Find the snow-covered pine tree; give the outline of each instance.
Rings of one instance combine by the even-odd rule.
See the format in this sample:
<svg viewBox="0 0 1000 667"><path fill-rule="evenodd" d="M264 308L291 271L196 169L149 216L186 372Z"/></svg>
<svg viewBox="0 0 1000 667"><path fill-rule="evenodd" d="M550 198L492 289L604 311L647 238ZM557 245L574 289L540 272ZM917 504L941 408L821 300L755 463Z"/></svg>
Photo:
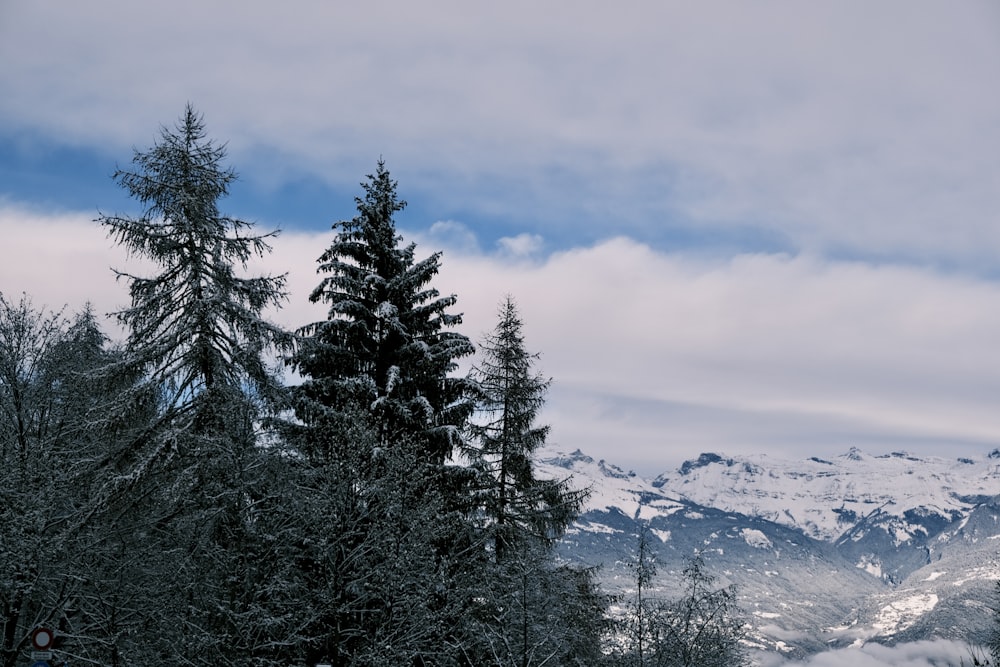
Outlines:
<svg viewBox="0 0 1000 667"><path fill-rule="evenodd" d="M513 298L509 296L500 304L498 324L480 345L481 357L469 375L476 388L477 415L469 422L465 453L477 475L478 501L488 549L473 625L482 663L523 667L550 664L596 664L604 622L605 598L597 592L591 572L557 565L554 550L555 541L578 515L587 492L570 489L568 480L537 479L532 459L544 444L549 427L535 424L551 381L533 370L539 355L528 352L524 344L523 325Z"/></svg>
<svg viewBox="0 0 1000 667"><path fill-rule="evenodd" d="M397 185L380 159L375 174L362 184L365 197L355 197L358 214L352 220L335 223L336 237L319 259L318 271L326 275L310 295L310 301L325 303L329 308L328 319L301 328L301 346L290 362L306 380L300 389L302 397L330 407L351 401L368 411L380 434L381 447L410 441L428 463L442 464L452 453L469 410L465 380L450 376L458 359L474 353L468 337L449 329L461 323L461 315L447 312L457 302L454 295L443 297L429 283L439 271L440 251L416 262L414 244L402 245L393 216L407 205L396 194Z"/></svg>
<svg viewBox="0 0 1000 667"><path fill-rule="evenodd" d="M270 454L258 445L259 421L268 399L280 392L276 374L269 366L268 353L288 350L293 337L265 319L264 310L283 303L285 276L242 277L250 260L267 254L272 233L254 234L252 224L220 213L219 204L237 175L224 165L225 149L207 138L202 118L188 105L174 129L162 128L160 141L147 151L135 151L132 170L117 170L115 180L144 207L141 216L103 215L98 219L119 246L155 267L149 278L120 270L117 275L128 282L132 305L116 314L128 331L124 367L142 374L144 389L126 395L125 405L154 401L158 419L109 458L109 480L101 500L105 506L134 508L132 515L146 520L141 529L149 542L163 547L145 575L148 594L165 612L141 619L157 628L146 650L178 663L196 660L219 663L252 657L264 665L268 656L259 649L271 640L255 611L265 602L264 582L256 575L262 562L250 558L261 545L258 516L274 498L261 489Z"/></svg>
<svg viewBox="0 0 1000 667"><path fill-rule="evenodd" d="M334 240L320 258L318 271L325 276L309 298L328 306L328 318L300 328L298 349L288 362L305 380L292 392L297 420L286 425L286 437L307 482L296 495L313 506L340 508L314 516L301 529L303 581L315 591L306 660L335 664L451 664L445 656L462 652L455 639L464 609L465 589L455 583L456 572L468 571L472 527L464 513L468 506L467 475L460 466L444 465L458 444L470 408L467 380L450 376L460 358L474 352L469 339L451 329L462 322L460 315L450 313L456 296L442 297L430 284L439 269L440 252L417 262L414 244L402 245L393 217L406 205L396 194L396 184L380 159L375 174L368 175L353 219L336 223Z"/></svg>
<svg viewBox="0 0 1000 667"><path fill-rule="evenodd" d="M150 261L161 270L149 278L116 270L117 276L128 281L132 304L116 314L129 333L126 349L129 362L140 366L148 378L165 390L165 405L176 413L192 406L201 394L222 385L242 391L272 389L275 376L269 371L264 353L267 348L287 349L291 336L261 316L266 307L281 305L285 299L285 276L239 277L237 268L246 269L248 261L271 251L267 241L278 233L250 234L253 224L221 214L218 205L237 176L233 169L222 166L227 151L207 138L202 118L189 104L175 129L162 128L161 140L146 152L134 151L134 171L117 169L114 179L145 207L140 217L101 215L99 219L111 238L135 257Z"/></svg>
<svg viewBox="0 0 1000 667"><path fill-rule="evenodd" d="M481 357L470 375L476 389L477 418L469 421L467 454L480 475L484 509L498 557L518 542L530 539L552 540L559 537L578 514L588 492L571 490L567 481L535 478L533 458L538 449L544 445L549 427L535 424L538 412L543 407L550 380L533 371L533 366L540 355L527 352L522 332L523 324L513 298L509 295L500 305L498 322L493 332L487 335L481 345Z"/></svg>
<svg viewBox="0 0 1000 667"><path fill-rule="evenodd" d="M147 277L117 270L116 275L128 282L132 305L115 314L128 331L124 363L146 378L144 398L155 394L162 414L156 428L144 433L118 458L119 481L129 485L156 468L156 462L177 454L196 456L226 433L226 411L236 404L252 404L276 390L277 379L267 363L267 350L287 350L292 336L262 317L264 309L283 303L285 276L239 277L237 270L246 268L248 261L271 251L267 241L277 233L251 234L252 224L220 213L219 204L237 175L223 165L225 150L207 138L202 119L189 103L175 129L162 128L160 141L147 151L134 151L133 170L116 170L115 180L145 207L140 217L102 214L98 220L112 238L132 256L153 264L155 273Z"/></svg>

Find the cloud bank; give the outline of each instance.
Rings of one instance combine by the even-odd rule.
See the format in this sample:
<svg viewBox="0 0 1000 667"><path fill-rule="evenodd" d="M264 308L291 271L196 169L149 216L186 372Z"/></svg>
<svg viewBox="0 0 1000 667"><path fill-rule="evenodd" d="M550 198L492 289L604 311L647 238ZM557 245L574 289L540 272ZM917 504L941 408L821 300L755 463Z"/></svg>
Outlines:
<svg viewBox="0 0 1000 667"><path fill-rule="evenodd" d="M940 640L907 643L889 647L877 644L868 644L862 647L840 649L819 654L801 662L786 662L775 656L764 657L760 667L948 667L963 664L971 665L970 646L957 642Z"/></svg>
<svg viewBox="0 0 1000 667"><path fill-rule="evenodd" d="M498 249L484 253L469 231L452 225L450 238L462 240L460 247L445 247L441 273L433 284L444 294L455 293L465 317L461 331L476 341L495 326L497 306L506 293L514 296L522 312L528 348L541 353L540 370L555 379L544 418L554 426L549 444L562 450L578 449L648 474L657 474L703 451L766 452L790 456L835 455L854 445L880 452L903 448L918 453L980 453L997 443L1000 421L993 398L1000 392L1000 349L994 342L1000 326L1000 286L988 280L903 266L876 266L804 255L746 254L724 259L698 258L666 253L624 237L532 258ZM86 215L48 216L9 206L0 208L0 233L15 250L0 267L0 287L8 297L24 290L40 305L79 307L89 299L100 313L127 305L127 286L117 283L109 267L130 267L129 260ZM315 260L331 240L331 233L284 232L274 243L274 251L258 270L289 274L290 301L272 317L290 329L326 317L322 307L307 303L307 295L318 282ZM407 234L418 243L418 258L439 249L441 226Z"/></svg>

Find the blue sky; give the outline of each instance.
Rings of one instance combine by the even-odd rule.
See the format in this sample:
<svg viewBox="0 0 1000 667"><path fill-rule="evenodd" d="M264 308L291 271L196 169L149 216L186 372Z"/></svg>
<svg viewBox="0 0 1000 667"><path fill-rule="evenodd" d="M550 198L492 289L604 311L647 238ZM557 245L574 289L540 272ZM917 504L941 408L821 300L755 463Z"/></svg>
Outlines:
<svg viewBox="0 0 1000 667"><path fill-rule="evenodd" d="M237 2L91 3L9 0L0 5L0 233L0 292L29 292L38 304L77 308L87 299L106 312L124 304L126 292L107 268L129 265L93 222L98 212L136 210L109 177L193 103L241 177L222 210L283 232L263 270L290 272L292 299L274 318L293 328L323 315L304 302L333 221L351 217L358 184L382 156L409 204L397 222L422 253L445 250L439 289L458 294L466 334L476 340L493 326L498 301L509 291L521 305L529 345L542 353L541 370L555 379L546 414L554 448L575 449L654 475L704 451L769 453L797 457L836 455L855 445L876 454L899 449L944 456L981 454L1000 444L1000 271L1000 85L1000 9L994 2L684 2L420 3Z"/></svg>

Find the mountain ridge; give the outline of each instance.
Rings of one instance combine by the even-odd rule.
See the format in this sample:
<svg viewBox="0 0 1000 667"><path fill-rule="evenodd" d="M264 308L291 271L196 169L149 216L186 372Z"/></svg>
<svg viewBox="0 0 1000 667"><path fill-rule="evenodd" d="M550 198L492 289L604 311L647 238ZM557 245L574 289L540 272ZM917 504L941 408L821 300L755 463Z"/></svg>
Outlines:
<svg viewBox="0 0 1000 667"><path fill-rule="evenodd" d="M814 457L793 461L763 455L731 456L708 451L651 480L578 451L538 460L539 474L557 478L572 477L574 485L590 487L591 495L580 518L563 539L559 553L567 561L599 566L607 588L627 596L629 588L628 562L641 528L651 531L662 567L664 595L686 559L698 552L722 585L737 584L743 605L754 625L753 644L760 649L800 657L831 647L863 643L942 638L979 642L990 629L993 586L1000 573L1000 449L976 458L918 457L902 450L875 457L855 448L831 460Z"/></svg>

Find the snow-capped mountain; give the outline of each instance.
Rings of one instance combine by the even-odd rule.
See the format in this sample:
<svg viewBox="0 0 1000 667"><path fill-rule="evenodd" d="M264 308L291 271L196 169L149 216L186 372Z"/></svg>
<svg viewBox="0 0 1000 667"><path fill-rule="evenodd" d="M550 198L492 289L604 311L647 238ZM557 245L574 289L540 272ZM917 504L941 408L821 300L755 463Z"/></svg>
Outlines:
<svg viewBox="0 0 1000 667"><path fill-rule="evenodd" d="M765 456L729 457L706 453L651 481L578 452L540 460L540 473L553 477L572 477L574 486L592 489L586 510L561 543L561 554L568 560L599 566L607 588L627 594L631 578L623 564L633 556L640 525L650 528L660 563L660 583L666 596L688 558L699 552L721 585L736 584L761 648L799 656L832 646L875 640L884 642L943 637L977 642L992 624L993 585L1000 576L1000 450L977 459L917 457L901 452L875 457L853 449L837 458L788 461Z"/></svg>

